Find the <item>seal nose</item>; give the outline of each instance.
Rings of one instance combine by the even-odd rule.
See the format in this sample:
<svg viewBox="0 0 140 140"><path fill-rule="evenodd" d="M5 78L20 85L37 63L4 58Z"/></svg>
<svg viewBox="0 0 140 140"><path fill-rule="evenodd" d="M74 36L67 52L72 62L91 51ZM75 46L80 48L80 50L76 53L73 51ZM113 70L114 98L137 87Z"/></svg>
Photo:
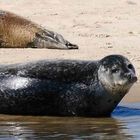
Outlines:
<svg viewBox="0 0 140 140"><path fill-rule="evenodd" d="M130 79L132 78L132 74L130 73L126 73L127 78Z"/></svg>
<svg viewBox="0 0 140 140"><path fill-rule="evenodd" d="M137 78L134 74L130 73L126 73L125 75L128 79L128 80L132 82L136 82L137 80Z"/></svg>

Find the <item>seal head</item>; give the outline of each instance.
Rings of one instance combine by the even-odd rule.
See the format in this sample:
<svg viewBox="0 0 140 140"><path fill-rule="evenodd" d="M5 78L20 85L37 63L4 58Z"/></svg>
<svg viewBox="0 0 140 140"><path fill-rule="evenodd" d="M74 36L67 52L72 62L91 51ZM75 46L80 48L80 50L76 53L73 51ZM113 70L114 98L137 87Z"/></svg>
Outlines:
<svg viewBox="0 0 140 140"><path fill-rule="evenodd" d="M119 55L111 55L104 58L100 61L100 64L98 72L98 77L101 82L108 90L113 91L122 91L122 89L128 91L133 84L137 81L137 77L136 76L134 67L128 59L123 56Z"/></svg>

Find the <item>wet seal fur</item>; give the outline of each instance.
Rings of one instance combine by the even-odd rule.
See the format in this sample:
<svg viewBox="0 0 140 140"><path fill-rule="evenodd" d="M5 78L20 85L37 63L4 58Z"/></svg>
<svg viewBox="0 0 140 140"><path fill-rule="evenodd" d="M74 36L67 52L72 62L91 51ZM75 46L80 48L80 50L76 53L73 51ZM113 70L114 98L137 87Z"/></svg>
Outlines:
<svg viewBox="0 0 140 140"><path fill-rule="evenodd" d="M39 48L58 49L78 49L78 46L69 42L70 41L65 40L62 35L59 34L52 31L50 31L24 18L12 13L0 10L0 48Z"/></svg>
<svg viewBox="0 0 140 140"><path fill-rule="evenodd" d="M128 59L123 56L119 55L110 55L98 61L91 61L69 60L45 60L27 63L23 64L5 65L0 65L0 113L9 114L32 115L40 115L63 116L91 116L96 117L109 116L113 110L128 91L131 87L137 80L134 67Z"/></svg>

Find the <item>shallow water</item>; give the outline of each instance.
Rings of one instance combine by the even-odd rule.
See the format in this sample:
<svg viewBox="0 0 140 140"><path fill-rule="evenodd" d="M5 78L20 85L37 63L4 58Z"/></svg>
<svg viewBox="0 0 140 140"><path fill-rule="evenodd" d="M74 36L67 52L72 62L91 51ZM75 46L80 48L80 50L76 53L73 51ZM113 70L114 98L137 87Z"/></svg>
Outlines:
<svg viewBox="0 0 140 140"><path fill-rule="evenodd" d="M20 116L14 116L0 115L0 140L37 140L35 139L42 140L57 140L110 140L140 140L140 103L133 103L129 104L124 104L120 106L119 105L113 113L111 118L95 118L61 117L40 117Z"/></svg>

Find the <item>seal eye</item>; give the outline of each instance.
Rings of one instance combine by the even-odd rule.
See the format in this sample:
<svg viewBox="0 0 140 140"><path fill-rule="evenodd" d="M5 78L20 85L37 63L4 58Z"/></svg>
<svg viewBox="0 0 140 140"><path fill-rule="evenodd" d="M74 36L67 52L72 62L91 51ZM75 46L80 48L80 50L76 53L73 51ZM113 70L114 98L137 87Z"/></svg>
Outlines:
<svg viewBox="0 0 140 140"><path fill-rule="evenodd" d="M129 69L133 69L133 68L132 64L129 64L128 67Z"/></svg>
<svg viewBox="0 0 140 140"><path fill-rule="evenodd" d="M120 71L119 70L118 68L114 68L113 70L112 68L112 73L116 73Z"/></svg>

